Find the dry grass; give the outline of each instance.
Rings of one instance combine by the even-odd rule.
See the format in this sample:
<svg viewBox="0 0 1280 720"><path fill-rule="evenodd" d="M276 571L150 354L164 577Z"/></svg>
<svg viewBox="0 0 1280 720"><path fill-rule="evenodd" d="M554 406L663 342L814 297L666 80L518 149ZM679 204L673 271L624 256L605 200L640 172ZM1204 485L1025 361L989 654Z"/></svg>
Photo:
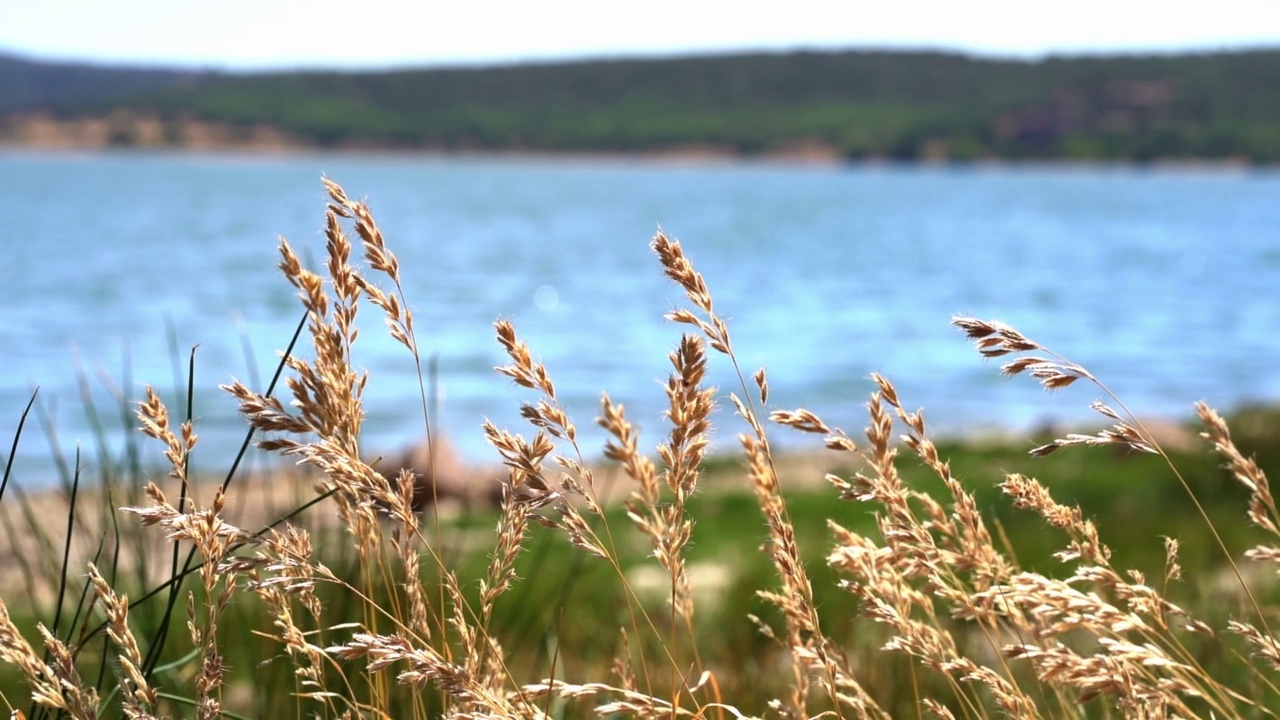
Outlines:
<svg viewBox="0 0 1280 720"><path fill-rule="evenodd" d="M1178 543L1169 539L1164 577L1154 584L1138 572L1112 566L1111 552L1080 508L1056 502L1045 485L1012 473L1000 485L1014 506L1036 514L1064 537L1056 576L1024 570L937 449L921 411L909 411L890 380L877 374L863 438L848 437L805 409L767 411L770 390L764 369L747 376L738 368L729 327L717 312L708 286L678 243L659 233L652 243L662 269L689 301L667 317L691 330L677 341L666 386L668 431L650 456L622 408L604 394L598 422L611 437L603 453L630 482L625 525L609 522L606 494L557 395L554 380L508 321L494 327L510 362L496 369L532 394L522 406L527 435L486 424L484 431L505 466L499 519L481 578L466 577L445 551L443 522L423 493L444 470L432 451L411 471L387 477L366 461L360 443L367 376L353 370L359 311L371 303L420 369L417 337L394 257L366 206L328 180L325 275L306 269L282 239L280 269L299 292L312 352L287 356L287 400L232 382L226 386L263 447L311 468L356 561L338 569L313 544L313 533L334 534L330 525L265 524L266 517L227 515L227 484L197 491L187 476L188 457L199 438L191 421L174 426L161 399L151 390L137 412L144 433L159 442L180 495L175 502L154 482L126 514L164 534L134 565L163 573L166 546L174 550L166 581L179 575L178 549L191 549L197 588L168 583L169 609L185 607L190 654L178 688L156 689L156 667L168 625L138 636L127 599L93 566L55 565L62 578L88 575L85 605L98 608L118 685L105 698L79 670L80 651L98 636L84 621L64 630L37 628L45 651L37 652L10 618L11 594L0 605L0 658L25 676L34 708L86 718L102 715L222 717L227 703L224 651L249 632L270 636L292 670L295 686L257 689L294 698L296 714L343 717L746 716L889 718L903 711L876 681L877 653L905 657L913 707L937 717L1252 717L1273 715L1280 650L1267 621L1275 612L1254 597L1244 573L1230 565L1251 611L1218 627L1170 601L1160 589L1179 579ZM721 695L738 671L700 646L699 579L686 557L698 530L689 507L703 480L712 407L719 401L731 404L743 424L738 440L766 535L761 549L773 565L774 579L756 592L777 612L754 620L783 661L765 671L774 694L766 703ZM617 626L595 628L615 649L609 666L584 666L554 649L553 676L524 676L494 620L496 605L518 585L517 563L533 532L559 533L592 562L606 565L620 589ZM767 423L815 435L860 471L826 475L833 502L861 503L875 511L875 531L862 532L831 522L827 560L879 649L849 647L826 627L799 547L784 482ZM1027 374L1051 390L1076 382L1094 383L1113 403L1093 406L1112 426L1097 435L1070 434L1034 449L1036 456L1101 443L1164 456L1161 443L1089 372L999 322L955 318L983 357L1005 357L1004 374ZM1250 495L1247 518L1270 536L1280 534L1276 506L1263 471L1237 449L1221 416L1200 404L1206 436ZM658 610L630 583L634 532L662 579L666 601ZM945 489L941 497L907 485L899 468L905 453L928 468ZM268 628L226 627L230 607L252 596ZM737 371L738 387L727 394L706 385L707 364L725 360ZM1203 665L1201 643L1210 642L1235 670L1228 678ZM106 525L84 525L73 557L87 556ZM1275 563L1280 550L1267 544L1245 552L1251 562ZM355 239L366 262L352 262Z"/></svg>

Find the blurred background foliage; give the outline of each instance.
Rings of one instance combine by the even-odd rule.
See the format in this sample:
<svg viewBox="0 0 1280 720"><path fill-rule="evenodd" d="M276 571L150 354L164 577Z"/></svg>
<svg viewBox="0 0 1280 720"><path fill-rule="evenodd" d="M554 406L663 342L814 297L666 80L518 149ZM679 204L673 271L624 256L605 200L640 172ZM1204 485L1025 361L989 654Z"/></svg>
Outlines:
<svg viewBox="0 0 1280 720"><path fill-rule="evenodd" d="M118 125L110 141L121 146L148 144L131 122L143 116L166 124L161 143L183 145L183 123L195 119L242 128L271 127L304 146L401 149L637 152L697 147L747 155L815 148L837 158L976 160L984 158L1093 160L1228 159L1273 162L1280 160L1280 94L1280 50L1203 54L1051 58L1032 62L926 52L867 52L756 54L375 72L280 72L244 74L116 68L32 62L0 55L0 137L12 142L21 118L40 113L57 119L110 118Z"/></svg>

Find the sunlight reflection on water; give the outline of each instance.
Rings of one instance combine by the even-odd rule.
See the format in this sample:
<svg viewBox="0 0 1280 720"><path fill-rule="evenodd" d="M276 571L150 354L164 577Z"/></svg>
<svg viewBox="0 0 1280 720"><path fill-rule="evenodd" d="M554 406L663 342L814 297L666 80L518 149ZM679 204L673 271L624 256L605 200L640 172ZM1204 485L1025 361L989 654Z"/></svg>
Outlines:
<svg viewBox="0 0 1280 720"><path fill-rule="evenodd" d="M77 348L96 403L108 409L112 398L97 376L110 376L135 398L146 381L177 398L191 347L197 345L197 410L207 464L222 465L239 439L233 405L214 388L232 376L265 382L300 316L290 288L276 272L275 238L283 233L305 261L318 266L324 252L322 171L370 202L391 247L399 256L423 349L439 356L446 432L475 460L489 460L478 429L482 418L519 428L518 404L532 397L491 372L504 358L490 331L495 318L511 318L554 377L591 453L602 441L593 423L602 389L626 405L651 445L661 437L666 356L683 330L661 319L682 301L646 248L658 225L683 242L729 321L745 373L766 364L778 407L807 406L854 433L860 430L872 371L893 377L907 405L926 407L937 430L954 432L983 427L1023 428L1051 420L1087 420L1091 388L1047 398L1029 382L1001 380L995 363L983 363L947 321L955 312L1000 318L1095 371L1143 415L1183 416L1200 397L1227 408L1252 399L1280 399L1280 261L1274 228L1280 227L1280 176L1273 172L1157 172L1110 168L789 167L764 165L672 165L590 161L400 159L326 155L234 159L181 155L49 156L0 154L0 209L10 221L1 298L9 347L0 376L0 432L9 438L34 384L56 421L65 449L93 435L77 383L71 347ZM421 404L411 361L368 308L356 360L371 371L366 444L380 449L411 441L422 431ZM25 468L47 467L49 449L30 426L19 454ZM741 392L728 364L713 357L713 383ZM719 413L719 444L727 445L739 430L729 411ZM122 418L106 433L118 449ZM783 445L805 439L780 432Z"/></svg>

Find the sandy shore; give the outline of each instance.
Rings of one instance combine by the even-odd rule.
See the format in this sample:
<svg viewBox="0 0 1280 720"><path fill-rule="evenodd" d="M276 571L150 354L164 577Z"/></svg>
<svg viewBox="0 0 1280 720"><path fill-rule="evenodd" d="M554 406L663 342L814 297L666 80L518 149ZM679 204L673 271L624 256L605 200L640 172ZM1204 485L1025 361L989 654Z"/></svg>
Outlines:
<svg viewBox="0 0 1280 720"><path fill-rule="evenodd" d="M751 163L833 167L852 163L834 145L817 139L782 140L758 153L746 154L727 144L695 143L653 147L638 151L556 150L541 148L486 148L394 147L355 141L324 148L264 123L247 127L192 118L163 119L158 116L121 111L105 117L59 118L47 113L29 113L0 118L0 151L57 152L152 152L263 156L328 154L405 158L481 158L586 162L645 162L663 164L708 164ZM1136 167L1175 170L1247 170L1258 166L1245 159L1162 158L1140 163L1128 160L1028 160L994 157L954 161L944 154L927 155L905 164L934 165L1044 167ZM889 165L905 163L887 158L867 157L855 161L860 165Z"/></svg>

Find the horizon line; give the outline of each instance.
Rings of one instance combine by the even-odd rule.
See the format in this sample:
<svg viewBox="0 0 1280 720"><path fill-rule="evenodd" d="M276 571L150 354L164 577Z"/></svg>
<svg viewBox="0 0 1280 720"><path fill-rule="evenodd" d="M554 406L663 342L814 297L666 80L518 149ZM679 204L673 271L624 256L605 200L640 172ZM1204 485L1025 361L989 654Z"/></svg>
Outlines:
<svg viewBox="0 0 1280 720"><path fill-rule="evenodd" d="M515 57L429 59L365 63L327 64L303 61L277 64L233 64L200 61L105 58L63 55L0 46L0 57L36 64L90 67L105 69L182 72L237 75L313 73L362 74L425 71L476 70L623 62L668 61L762 56L869 54L892 55L941 55L980 61L1035 64L1058 60L1110 59L1154 57L1179 57L1280 52L1280 41L1232 45L1227 43L1166 47L1046 49L1042 51L1024 52L941 45L852 44L847 46L798 44L784 47L759 46L738 48L627 50L611 52Z"/></svg>

